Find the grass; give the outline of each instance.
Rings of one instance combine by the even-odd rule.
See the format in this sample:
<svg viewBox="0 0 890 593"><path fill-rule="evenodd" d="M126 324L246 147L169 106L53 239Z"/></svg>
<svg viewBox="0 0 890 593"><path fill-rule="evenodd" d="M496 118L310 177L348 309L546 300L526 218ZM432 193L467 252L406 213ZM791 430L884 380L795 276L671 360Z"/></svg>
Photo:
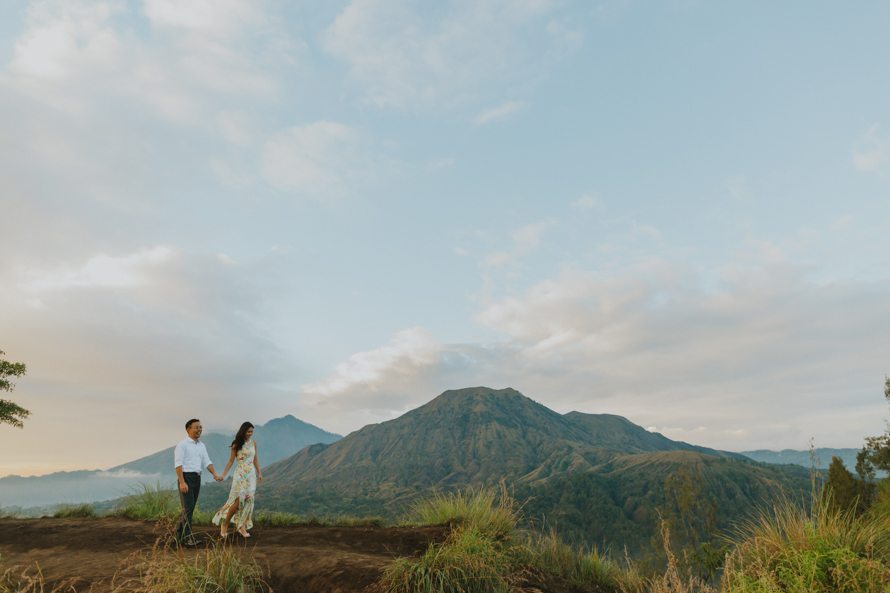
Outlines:
<svg viewBox="0 0 890 593"><path fill-rule="evenodd" d="M180 551L170 552L159 540L151 551L135 555L126 574L117 574L112 583L112 592L117 593L260 593L272 592L263 577L263 571L252 556L245 558L232 546L217 544L188 555Z"/></svg>
<svg viewBox="0 0 890 593"><path fill-rule="evenodd" d="M552 530L546 534L530 533L525 544L526 556L526 564L534 570L542 584L546 585L548 590L594 591L620 591L623 586L625 591L635 591L643 582L634 572L626 570L594 548L588 550L576 548L561 541L556 532Z"/></svg>
<svg viewBox="0 0 890 593"><path fill-rule="evenodd" d="M60 505L54 513L53 518L89 518L96 517L97 515L93 506L89 504L82 504L78 505Z"/></svg>
<svg viewBox="0 0 890 593"><path fill-rule="evenodd" d="M160 484L153 486L146 484L142 484L141 489L123 498L118 507L112 511L112 515L138 520L150 520L154 521L174 519L180 515L180 502L176 491L162 488Z"/></svg>
<svg viewBox="0 0 890 593"><path fill-rule="evenodd" d="M463 525L455 528L443 543L431 545L423 556L417 560L404 558L398 559L385 569L381 582L383 589L389 593L509 593L519 584L524 574L520 558L511 547L502 545L475 525Z"/></svg>
<svg viewBox="0 0 890 593"><path fill-rule="evenodd" d="M26 567L14 566L0 573L0 593L76 593L75 587L66 582L57 584L50 588L47 584L38 563Z"/></svg>
<svg viewBox="0 0 890 593"><path fill-rule="evenodd" d="M433 525L470 525L483 534L496 539L506 538L514 532L520 517L520 509L503 483L499 489L485 488L470 489L446 494L437 494L414 504L409 512L408 524Z"/></svg>
<svg viewBox="0 0 890 593"><path fill-rule="evenodd" d="M857 517L852 512L833 509L828 497L815 498L811 510L790 501L781 502L772 509L741 525L738 529L735 548L728 558L722 584L723 593L866 593L890 591L890 516L875 514Z"/></svg>

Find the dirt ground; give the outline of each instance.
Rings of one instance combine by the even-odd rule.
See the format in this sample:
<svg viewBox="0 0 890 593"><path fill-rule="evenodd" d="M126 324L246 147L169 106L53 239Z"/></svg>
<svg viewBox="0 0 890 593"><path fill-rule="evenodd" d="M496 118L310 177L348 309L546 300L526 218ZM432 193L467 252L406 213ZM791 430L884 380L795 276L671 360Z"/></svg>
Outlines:
<svg viewBox="0 0 890 593"><path fill-rule="evenodd" d="M360 592L377 580L383 567L396 557L419 555L434 541L444 538L444 528L328 527L324 526L258 527L252 530L253 537L246 540L237 536L229 540L243 555L254 558L266 573L266 580L276 593L331 593ZM11 567L39 564L48 586L74 579L75 591L98 593L110 590L111 576L127 569L135 552L152 549L159 534L155 523L116 518L77 519L0 519L0 573ZM207 528L197 528L195 533L211 539L214 532Z"/></svg>

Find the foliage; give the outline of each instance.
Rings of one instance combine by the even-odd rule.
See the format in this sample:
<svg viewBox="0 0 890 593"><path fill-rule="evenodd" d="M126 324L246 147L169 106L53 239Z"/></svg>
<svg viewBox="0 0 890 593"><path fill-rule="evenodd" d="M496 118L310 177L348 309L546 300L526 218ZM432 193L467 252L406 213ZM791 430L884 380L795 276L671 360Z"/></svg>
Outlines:
<svg viewBox="0 0 890 593"><path fill-rule="evenodd" d="M861 478L865 480L873 480L875 476L876 470L882 470L886 472L890 472L890 425L883 435L866 438L864 446L857 456L857 460L856 469ZM890 404L890 377L885 377L885 383L884 392L885 398Z"/></svg>
<svg viewBox="0 0 890 593"><path fill-rule="evenodd" d="M94 507L89 504L81 504L79 505L60 505L54 513L53 518L92 518L97 516Z"/></svg>
<svg viewBox="0 0 890 593"><path fill-rule="evenodd" d="M136 554L128 564L131 568L124 574L116 574L111 587L115 593L264 593L271 590L265 582L261 568L252 557L243 558L233 547L219 544L197 551L194 555L168 552L159 540L151 551Z"/></svg>
<svg viewBox="0 0 890 593"><path fill-rule="evenodd" d="M874 484L863 480L858 480L848 471L839 457L833 457L828 470L828 477L823 487L830 503L838 510L850 510L856 515L860 515L865 512L871 503L874 491Z"/></svg>
<svg viewBox="0 0 890 593"><path fill-rule="evenodd" d="M22 428L24 419L30 415L29 411L8 400L0 399L0 424L9 424L15 427ZM23 363L12 362L0 358L0 390L10 392L14 389L15 385L10 379L23 376L26 372L26 365ZM6 354L0 349L0 357Z"/></svg>
<svg viewBox="0 0 890 593"><path fill-rule="evenodd" d="M819 496L810 509L786 500L739 527L735 548L727 560L722 585L722 593L835 593L839 592L862 593L885 590L890 578L890 533L886 520L854 515L852 510L840 510L829 498Z"/></svg>

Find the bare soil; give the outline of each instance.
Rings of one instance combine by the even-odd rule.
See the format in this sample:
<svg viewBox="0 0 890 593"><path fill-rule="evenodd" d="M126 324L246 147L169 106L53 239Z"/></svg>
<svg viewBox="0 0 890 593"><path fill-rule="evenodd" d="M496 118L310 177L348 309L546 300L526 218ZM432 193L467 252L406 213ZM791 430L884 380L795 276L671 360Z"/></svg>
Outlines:
<svg viewBox="0 0 890 593"><path fill-rule="evenodd" d="M253 528L251 539L230 536L229 542L247 557L253 557L266 573L266 580L276 593L340 593L364 591L378 579L383 568L396 557L421 555L431 542L444 539L445 528L299 526L293 527L258 527ZM72 582L78 592L102 593L110 590L112 575L126 572L135 552L152 549L161 533L155 523L116 518L74 519L0 519L0 572L14 566L23 567L38 563L48 586L47 591L59 583ZM198 526L195 531L197 536L212 540L216 531ZM185 554L195 554L193 550L184 550Z"/></svg>

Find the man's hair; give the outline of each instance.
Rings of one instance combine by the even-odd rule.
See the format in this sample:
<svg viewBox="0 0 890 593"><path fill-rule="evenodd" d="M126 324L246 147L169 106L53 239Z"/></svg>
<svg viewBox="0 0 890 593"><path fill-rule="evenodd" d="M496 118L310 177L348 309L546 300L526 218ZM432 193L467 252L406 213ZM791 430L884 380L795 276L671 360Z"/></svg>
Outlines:
<svg viewBox="0 0 890 593"><path fill-rule="evenodd" d="M185 429L188 430L194 422L199 422L199 419L194 418L189 420L188 420L185 425Z"/></svg>

